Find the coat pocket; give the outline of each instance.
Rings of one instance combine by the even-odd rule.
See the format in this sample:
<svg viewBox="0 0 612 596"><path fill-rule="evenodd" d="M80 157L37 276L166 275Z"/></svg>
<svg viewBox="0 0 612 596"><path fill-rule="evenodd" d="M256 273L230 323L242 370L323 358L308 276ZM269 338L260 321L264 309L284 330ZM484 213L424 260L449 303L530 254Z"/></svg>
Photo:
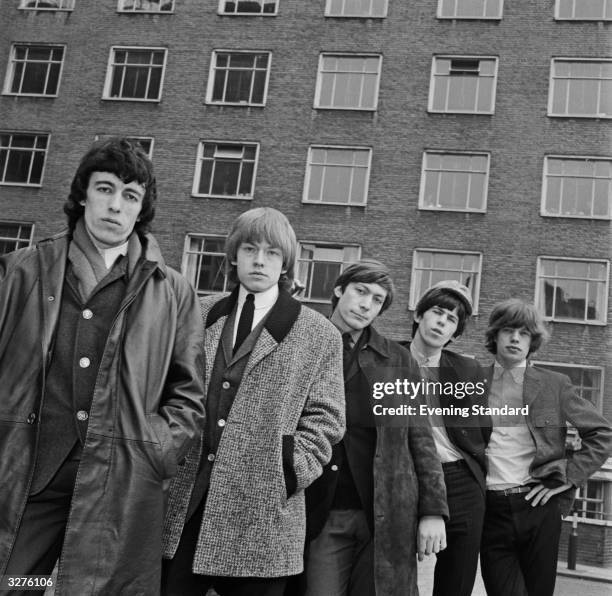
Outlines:
<svg viewBox="0 0 612 596"><path fill-rule="evenodd" d="M152 429L160 445L161 451L162 477L166 479L172 478L177 472L177 466L176 453L170 428L164 418L158 414L149 414L147 418Z"/></svg>
<svg viewBox="0 0 612 596"><path fill-rule="evenodd" d="M294 466L294 435L282 435L282 463L287 499L294 495L297 489L297 478Z"/></svg>

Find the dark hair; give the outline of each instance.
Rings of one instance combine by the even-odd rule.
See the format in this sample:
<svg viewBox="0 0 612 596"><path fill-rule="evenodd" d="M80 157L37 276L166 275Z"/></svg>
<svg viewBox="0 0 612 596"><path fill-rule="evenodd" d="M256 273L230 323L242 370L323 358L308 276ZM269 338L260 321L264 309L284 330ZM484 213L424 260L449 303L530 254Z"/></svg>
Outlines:
<svg viewBox="0 0 612 596"><path fill-rule="evenodd" d="M81 203L86 200L86 194L92 172L108 172L114 174L125 183L136 182L143 185L145 189L141 211L134 228L139 235L147 232L155 213L155 204L157 199L156 184L153 169L153 164L139 144L120 137L114 137L95 142L81 160L71 184L70 193L64 205L64 211L68 218L69 230L73 230L77 222L84 214L84 207Z"/></svg>
<svg viewBox="0 0 612 596"><path fill-rule="evenodd" d="M386 297L380 311L381 314L392 305L394 294L394 285L388 269L384 264L372 259L373 260L363 260L349 266L342 272L333 285L334 289L339 287L343 293L349 283L372 283L380 285L387 293ZM332 311L336 308L339 299L332 291L331 301Z"/></svg>
<svg viewBox="0 0 612 596"><path fill-rule="evenodd" d="M489 318L488 326L485 333L485 346L489 352L496 355L497 349L496 340L498 332L504 328L516 328L525 327L531 335L529 354L534 353L549 339L550 335L544 324L543 320L535 305L523 301L519 299L512 298L495 304Z"/></svg>
<svg viewBox="0 0 612 596"><path fill-rule="evenodd" d="M460 299L456 293L443 288L431 288L421 297L416 306L414 316L422 317L425 312L434 307L438 307L452 311L457 308L458 323L453 338L459 337L464 331L468 316L465 303L464 301ZM412 326L412 336L414 337L418 328L419 324L415 319Z"/></svg>
<svg viewBox="0 0 612 596"><path fill-rule="evenodd" d="M297 251L297 240L293 228L285 215L276 209L265 207L261 207L246 211L236 218L228 235L225 246L226 262L226 269L230 282L238 283L237 268L233 263L237 260L237 251L241 244L247 242L257 243L265 240L273 247L280 249L283 255L283 268L286 272L280 275L279 285L282 289L290 291L294 284L295 266Z"/></svg>

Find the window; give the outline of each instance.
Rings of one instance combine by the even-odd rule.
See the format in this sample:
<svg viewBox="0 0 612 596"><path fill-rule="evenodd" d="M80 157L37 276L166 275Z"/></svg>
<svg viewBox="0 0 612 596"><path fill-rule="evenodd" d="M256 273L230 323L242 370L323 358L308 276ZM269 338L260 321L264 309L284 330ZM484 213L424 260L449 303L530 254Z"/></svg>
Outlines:
<svg viewBox="0 0 612 596"><path fill-rule="evenodd" d="M544 160L544 175L542 197L542 215L548 216L594 218L605 219L612 219L612 158L549 156Z"/></svg>
<svg viewBox="0 0 612 596"><path fill-rule="evenodd" d="M603 369L600 367L581 365L565 364L533 361L535 365L541 368L564 374L569 377L579 396L591 402L600 412L602 411Z"/></svg>
<svg viewBox="0 0 612 596"><path fill-rule="evenodd" d="M490 114L494 112L497 69L497 58L459 57L447 57L441 56L433 59L429 101L429 112Z"/></svg>
<svg viewBox="0 0 612 596"><path fill-rule="evenodd" d="M458 281L470 288L472 294L474 315L478 310L479 287L482 263L482 255L477 253L441 251L425 249L416 249L413 254L413 262L411 280L409 308L414 309L419 299L427 289L439 281L453 279Z"/></svg>
<svg viewBox="0 0 612 596"><path fill-rule="evenodd" d="M112 47L105 85L104 99L151 101L159 101L161 97L162 80L165 66L166 50L161 48Z"/></svg>
<svg viewBox="0 0 612 596"><path fill-rule="evenodd" d="M612 118L612 60L578 59L553 59L551 69L551 77L549 99L549 116Z"/></svg>
<svg viewBox="0 0 612 596"><path fill-rule="evenodd" d="M612 20L612 0L557 0L555 7L555 18L559 20Z"/></svg>
<svg viewBox="0 0 612 596"><path fill-rule="evenodd" d="M277 14L278 8L278 0L219 0L219 13L226 15L253 15L272 16Z"/></svg>
<svg viewBox="0 0 612 596"><path fill-rule="evenodd" d="M384 18L387 14L387 0L326 0L325 12L325 16L332 17L354 17L377 18Z"/></svg>
<svg viewBox="0 0 612 596"><path fill-rule="evenodd" d="M199 143L196 170L193 189L194 196L252 199L253 197L256 168L259 148L258 144L248 144L213 142L206 141Z"/></svg>
<svg viewBox="0 0 612 596"><path fill-rule="evenodd" d="M207 102L213 103L263 106L266 100L267 88L271 61L269 52L239 52L215 51L212 58L207 95Z"/></svg>
<svg viewBox="0 0 612 596"><path fill-rule="evenodd" d="M47 10L61 10L70 11L74 9L75 0L21 0L20 7L22 9Z"/></svg>
<svg viewBox="0 0 612 596"><path fill-rule="evenodd" d="M0 221L0 254L5 254L24 247L30 246L32 241L34 225L27 223L23 223Z"/></svg>
<svg viewBox="0 0 612 596"><path fill-rule="evenodd" d="M590 519L597 519L602 520L607 519L612 520L612 515L605 511L604 503L605 487L604 488L605 480L589 479L579 487L572 509L577 513L578 517Z"/></svg>
<svg viewBox="0 0 612 596"><path fill-rule="evenodd" d="M606 324L609 269L609 262L600 260L582 260L565 258L539 257L537 270L536 303L543 314L548 320L592 324Z"/></svg>
<svg viewBox="0 0 612 596"><path fill-rule="evenodd" d="M371 154L371 149L367 148L335 147L314 146L309 148L303 200L307 202L349 205L365 205L367 200Z"/></svg>
<svg viewBox="0 0 612 596"><path fill-rule="evenodd" d="M376 110L377 105L379 81L382 61L381 56L369 55L320 54L320 55L314 108L337 109Z"/></svg>
<svg viewBox="0 0 612 596"><path fill-rule="evenodd" d="M170 13L174 11L174 0L119 0L117 10L121 12L129 12L166 13Z"/></svg>
<svg viewBox="0 0 612 596"><path fill-rule="evenodd" d="M48 134L22 133L0 132L0 184L13 185L24 185L37 186L41 184L48 143Z"/></svg>
<svg viewBox="0 0 612 596"><path fill-rule="evenodd" d="M182 267L182 272L197 291L198 295L203 295L228 291L228 280L225 274L225 236L220 236L189 234L186 236Z"/></svg>
<svg viewBox="0 0 612 596"><path fill-rule="evenodd" d="M437 18L468 19L502 19L503 0L439 0Z"/></svg>
<svg viewBox="0 0 612 596"><path fill-rule="evenodd" d="M423 161L419 205L421 209L464 211L475 211L484 212L486 207L489 165L490 155L485 153L453 153L426 151L423 156Z"/></svg>
<svg viewBox="0 0 612 596"><path fill-rule="evenodd" d="M360 247L356 245L351 246L323 243L299 242L296 277L305 286L302 298L307 301L324 302L329 302L332 295L333 285L340 273L350 264L360 260Z"/></svg>
<svg viewBox="0 0 612 596"><path fill-rule="evenodd" d="M56 96L57 94L64 56L64 47L60 46L40 45L30 45L14 44L12 49L5 82L4 93L18 95L47 96Z"/></svg>

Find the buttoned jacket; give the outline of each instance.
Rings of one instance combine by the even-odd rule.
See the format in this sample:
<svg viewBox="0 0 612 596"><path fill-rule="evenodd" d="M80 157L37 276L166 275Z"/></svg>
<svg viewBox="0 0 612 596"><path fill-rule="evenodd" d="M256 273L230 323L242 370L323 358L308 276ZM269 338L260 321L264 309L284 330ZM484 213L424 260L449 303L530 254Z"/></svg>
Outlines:
<svg viewBox="0 0 612 596"><path fill-rule="evenodd" d="M159 593L162 523L169 478L174 474L203 418L202 355L202 333L196 294L181 275L166 267L153 236L142 237L143 259L130 278L125 295L111 327L100 363L60 560L55 593L73 595L124 594L150 596ZM44 381L60 310L69 242L68 234L63 234L0 258L0 479L0 575L7 564L28 495L35 463L39 416L45 392Z"/></svg>
<svg viewBox="0 0 612 596"><path fill-rule="evenodd" d="M281 291L251 351L215 454L193 565L195 573L219 576L275 577L296 574L302 570L305 532L304 489L318 477L331 455L331 445L339 441L345 430L345 417L342 366L342 346L340 334L328 320ZM210 455L202 452L202 436L192 448L171 487L169 510L164 529L165 557L172 558L178 545L200 460ZM213 365L224 327L235 306L238 293L236 289L230 296L210 296L202 300L202 314L205 324L206 381L211 378Z"/></svg>

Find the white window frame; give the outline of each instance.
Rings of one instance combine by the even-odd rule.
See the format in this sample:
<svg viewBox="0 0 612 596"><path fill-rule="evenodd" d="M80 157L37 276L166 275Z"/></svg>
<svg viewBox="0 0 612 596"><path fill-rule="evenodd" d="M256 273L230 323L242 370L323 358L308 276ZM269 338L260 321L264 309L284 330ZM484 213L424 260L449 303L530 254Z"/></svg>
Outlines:
<svg viewBox="0 0 612 596"><path fill-rule="evenodd" d="M66 50L66 46L62 44L24 43L13 43L11 47L11 51L5 79L3 94L8 95L28 97L45 97L50 98L58 96L61 83ZM59 71L57 77L57 85L54 93L26 93L21 91L28 66L35 64L46 64L46 72L45 89L48 85L49 75L52 65L59 64ZM61 48L62 52L61 61L53 60L51 57L47 60L35 60L29 59L21 60L16 58L16 53L18 48L25 48L29 51L30 48L42 48L47 49L51 52L55 49ZM24 64L21 74L20 91L11 91L16 74L16 67L18 63Z"/></svg>
<svg viewBox="0 0 612 596"><path fill-rule="evenodd" d="M174 13L175 7L175 0L156 0L157 8L151 6L151 0L117 0L117 12L129 14L158 14L165 15ZM163 4L170 2L171 6L170 10L162 10ZM126 2L130 2L134 5L130 8L125 8ZM150 6L147 8L139 8L139 7L146 4Z"/></svg>
<svg viewBox="0 0 612 596"><path fill-rule="evenodd" d="M432 63L429 89L428 110L431 113L446 113L469 114L491 115L495 112L497 80L499 61L498 57L494 56L452 55L435 55L432 59ZM476 94L475 103L478 104L478 90L483 79L492 79L491 98L489 109L483 110L477 109L477 105L470 109L452 109L448 107L450 92L450 82L454 77L450 74L440 74L436 72L437 65L440 60L473 61L473 60L484 61L492 61L494 64L493 74L489 75L476 75L478 82ZM434 104L435 92L437 85L441 80L445 80L446 90L445 108L441 109L434 109Z"/></svg>
<svg viewBox="0 0 612 596"><path fill-rule="evenodd" d="M213 198L220 198L234 200L252 200L254 197L260 146L259 142L215 140L203 139L198 143L196 165L192 190L192 196L196 197ZM204 160L204 149L205 145L215 145L215 152L218 151L218 146L232 146L241 147L244 155L244 149L248 147L255 147L255 156L253 160L253 170L249 194L233 194L199 193L199 189L202 172L202 167ZM243 158L240 159L240 170L239 177L244 173L242 171L244 162L251 162ZM241 181L240 177L236 185L239 191ZM216 168L216 159L212 159L214 163L213 168ZM214 179L214 171L211 180L211 184Z"/></svg>
<svg viewBox="0 0 612 596"><path fill-rule="evenodd" d="M609 220L612 219L612 157L577 156L557 155L549 155L544 157L541 205L541 215L547 217L554 217ZM581 214L577 212L571 213L567 213L561 212L561 200L563 197L563 186L572 179L582 179L592 181L591 195L590 200L590 213ZM609 167L609 177L600 176L566 175L549 174L549 161L553 159L560 160L569 162L573 161L587 164L590 162L607 162ZM597 180L608 181L608 211L607 215L594 215L593 212L595 187ZM546 206L549 183L552 179L560 179L561 183L561 195L559 198L559 212L548 211ZM576 196L583 196L581 192L576 191Z"/></svg>
<svg viewBox="0 0 612 596"><path fill-rule="evenodd" d="M461 0L438 0L437 15L437 19L448 19L459 20L463 19L476 20L501 20L503 17L503 0L481 0L482 4L482 12L478 16L477 14L463 15L459 14L461 10ZM497 5L497 14L494 16L486 16L487 8L491 5ZM447 4L454 4L454 9L451 14L443 14L444 9Z"/></svg>
<svg viewBox="0 0 612 596"><path fill-rule="evenodd" d="M321 52L319 56L314 104L314 109L335 110L364 111L377 111L381 73L382 71L382 55L378 54L366 54L331 52ZM336 105L335 100L337 83L339 75L354 78L359 78L360 94L356 105ZM362 61L362 71L353 71L325 70L324 65L327 58L352 59ZM373 101L373 106L362 105L365 84L368 77L375 79L375 87ZM321 101L321 97L324 87L324 78L326 82L331 78L332 95L332 99L330 103L324 105ZM376 72L369 71L369 72L364 71L365 63L374 58L378 60L377 68Z"/></svg>
<svg viewBox="0 0 612 596"><path fill-rule="evenodd" d="M112 46L110 49L103 94L103 99L111 101L121 101L138 102L157 103L161 102L168 54L167 48L160 47L126 46ZM137 97L133 98L120 95L115 97L110 95L112 86L114 70L118 67L123 67L132 63L118 64L115 61L116 52L124 52L137 51L163 52L163 62L160 66L154 65L150 62L148 66L149 69L148 78L151 74L151 68L161 68L161 73L158 94L156 98ZM148 65L134 63L140 68L144 68ZM124 90L123 80L120 87L122 94Z"/></svg>
<svg viewBox="0 0 612 596"><path fill-rule="evenodd" d="M268 87L271 69L272 53L264 50L235 50L219 49L213 51L211 57L206 97L206 103L214 105L224 105L247 106L261 107L265 106L267 99ZM236 102L223 100L214 100L213 95L217 73L230 71L233 70L242 70L249 71L251 75L249 96L249 100L241 100ZM262 101L258 102L252 101L252 97L254 89L255 73L264 71L264 69L254 66L248 69L224 67L218 67L217 62L220 54L225 54L232 55L243 54L255 56L256 55L267 55L267 65L265 69L265 80ZM224 90L223 95L225 98L228 80L227 74L225 74Z"/></svg>
<svg viewBox="0 0 612 596"><path fill-rule="evenodd" d="M326 0L324 16L336 18L371 18L375 19L380 18L386 18L388 9L388 0L380 0L379 4L382 4L382 11L375 12L375 6L376 0L369 0L370 4L369 9L365 13L357 11L353 9L354 4L354 0ZM338 4L341 6L339 11L333 13L334 5Z"/></svg>
<svg viewBox="0 0 612 596"><path fill-rule="evenodd" d="M278 8L279 0L255 0L261 4L260 11L256 12L246 11L238 11L239 3L245 0L219 0L218 9L218 14L225 16L253 16L272 17L278 15ZM265 4L274 4L274 12L264 12ZM235 3L234 11L229 11L225 10L226 5L233 1L234 5Z"/></svg>
<svg viewBox="0 0 612 596"><path fill-rule="evenodd" d="M559 57L551 59L549 91L548 96L548 117L575 118L589 118L612 119L612 106L609 113L605 113L601 112L601 106L604 95L604 82L609 80L608 87L612 94L612 59L608 58L583 58ZM570 112L568 106L569 98L571 94L572 82L576 83L583 80L590 81L599 81L597 99L597 113L578 113ZM555 72L556 66L560 63L593 63L608 64L611 72L610 76L606 77L596 78L589 76L558 76ZM556 82L567 81L565 93L565 111L561 113L554 112L554 95L557 87Z"/></svg>
<svg viewBox="0 0 612 596"><path fill-rule="evenodd" d="M602 13L600 17L594 17L576 16L576 9L579 4L588 1L586 0L556 0L554 16L555 20L580 21L608 21L612 20L612 4L608 4L609 0L589 0L594 3L598 1L601 5ZM571 4L571 16L560 16L561 8L562 3L567 4Z"/></svg>
<svg viewBox="0 0 612 596"><path fill-rule="evenodd" d="M479 151L459 151L427 150L423 152L422 161L421 177L419 199L419 209L423 210L442 211L475 212L482 213L486 212L488 191L490 164L490 153ZM440 184L443 173L463 173L469 175L468 188L468 194L465 198L465 207L454 207L441 204L440 195ZM436 170L427 167L427 158L431 155L471 157L482 157L486 158L486 166L484 172L479 172L475 170L460 170L440 169ZM469 202L469 195L472 184L472 175L477 175L481 173L484 177L484 188L483 193L482 206L477 208L471 208L468 206ZM427 186L427 181L428 173L438 176L436 196L436 205L432 206L425 204L425 194Z"/></svg>
<svg viewBox="0 0 612 596"><path fill-rule="evenodd" d="M563 374L567 374L562 369L576 369L582 371L594 371L599 373L599 384L598 391L595 392L596 397L595 401L591 400L584 396L583 392L585 385L574 386L579 396L585 399L594 405L600 413L602 413L603 403L603 397L605 369L603 366L586 365L580 364L551 361L533 360L532 363L536 366L541 366L547 370L551 367L555 372L559 372Z"/></svg>
<svg viewBox="0 0 612 596"><path fill-rule="evenodd" d="M14 242L15 246L11 250L3 253L0 250L0 254L5 254L17 249L31 246L33 241L35 224L30 222L17 221L1 220L0 223L0 233L2 226L12 226L16 228L16 236L4 236L0 235L0 246L3 242L10 243ZM29 236L25 237L21 235L22 231L26 231L29 226Z"/></svg>
<svg viewBox="0 0 612 596"><path fill-rule="evenodd" d="M579 486L575 498L572 510L576 512L578 519L582 522L595 520L612 521L612 512L606 511L606 485L611 481L601 478L591 477ZM597 487L596 491L599 496L595 497L587 497L588 491L588 485L591 484ZM589 509L589 505L595 505L595 509ZM589 512L592 516L588 516Z"/></svg>
<svg viewBox="0 0 612 596"><path fill-rule="evenodd" d="M41 187L43 182L51 136L49 133L45 133L25 131L14 131L0 130L0 135L10 135L10 141L8 146L4 146L0 144L0 153L5 149L8 149L7 157L13 151L28 151L30 155L30 162L29 166L28 181L31 177L32 173L33 160L32 157L37 153L42 155L43 162L40 172L40 181L35 183L29 182L6 182L5 178L8 165L8 158L6 161L3 168L0 160L0 186L16 186ZM30 148L25 148L13 146L13 137L23 135L34 137L34 145L37 144L38 137L42 137L46 138L45 148L41 149L35 146Z"/></svg>
<svg viewBox="0 0 612 596"><path fill-rule="evenodd" d="M219 252L209 251L195 251L190 249L191 239L220 240L225 243L226 235L197 233L187 233L185 238L181 268L181 272L188 280L194 288L199 296L204 296L222 293L226 292L230 290L230 282L225 267L225 254L224 250ZM206 255L215 258L222 257L221 268L223 275L223 287L220 291L212 290L201 290L195 285L200 273L202 262ZM190 263L191 259L195 259L195 264ZM193 266L193 272L189 271Z"/></svg>
<svg viewBox="0 0 612 596"><path fill-rule="evenodd" d="M325 205L357 206L364 207L367 203L369 188L369 181L371 169L372 149L369 147L352 146L311 145L308 151L302 203ZM351 169L350 175L349 192L347 201L329 201L323 200L325 185L325 177L329 167L334 168L338 167ZM312 180L312 170L314 165L324 167L324 172L322 179L320 198L316 200L309 198L309 194ZM355 175L356 168L365 169L365 175L363 193L363 200L359 202L350 202ZM327 156L330 150L344 150L353 152L353 164L335 164L327 162ZM326 152L326 163L314 164L312 155L314 150L322 150ZM355 152L367 153L367 164L364 166L355 164Z"/></svg>
<svg viewBox="0 0 612 596"><path fill-rule="evenodd" d="M545 320L549 321L587 325L606 325L607 321L610 267L610 260L544 255L537 258L536 282L535 291L535 304ZM605 280L600 280L595 278L579 277L565 277L561 279L573 280L586 283L603 283L604 286L602 294L604 298L600 308L603 318L593 319L587 319L585 315L582 319L558 316L555 313L555 301L554 296L557 286L555 281L561 278L558 276L548 276L544 277L542 273L543 267L543 262L547 260L558 262L569 261L590 264L601 264L605 265ZM546 311L545 296L543 292L544 279L550 279L554 281L553 290L553 297L552 301L553 311L553 315L547 315ZM588 296L585 295L585 307L588 302Z"/></svg>
<svg viewBox="0 0 612 596"><path fill-rule="evenodd" d="M409 299L409 309L414 310L420 298L424 293L428 289L435 283L431 281L431 273L429 273L429 280L424 283L422 280L423 272L439 272L444 271L443 279L456 279L459 272L462 283L466 283L464 274L470 273L475 279L472 292L473 310L474 315L478 314L480 286L482 275L482 263L483 257L482 253L475 251L469 251L449 250L433 248L417 248L413 250ZM477 260L477 268L469 270L464 268L460 269L431 269L423 267L417 267L418 258L421 253L443 254L475 257ZM469 283L467 287L472 287Z"/></svg>
<svg viewBox="0 0 612 596"><path fill-rule="evenodd" d="M43 0L21 0L19 7L19 9L24 10L51 11L74 11L75 0L56 0L59 6L57 7L52 7L46 6L42 7L38 6ZM34 6L26 6L30 2L34 2ZM48 2L50 0L44 0Z"/></svg>
<svg viewBox="0 0 612 596"><path fill-rule="evenodd" d="M313 241L303 240L298 242L298 250L296 264L296 278L304 285L304 289L299 298L306 302L322 304L329 304L331 300L331 290L327 298L312 298L312 285L313 279L311 274L312 270L310 263L332 263L340 265L340 273L348 266L360 260L361 256L361 246L353 243L337 243L325 241ZM305 248L313 246L317 249L342 249L344 254L341 261L321 258L307 259L301 258L302 248ZM308 269L308 275L304 278L300 277L303 271L305 265Z"/></svg>

